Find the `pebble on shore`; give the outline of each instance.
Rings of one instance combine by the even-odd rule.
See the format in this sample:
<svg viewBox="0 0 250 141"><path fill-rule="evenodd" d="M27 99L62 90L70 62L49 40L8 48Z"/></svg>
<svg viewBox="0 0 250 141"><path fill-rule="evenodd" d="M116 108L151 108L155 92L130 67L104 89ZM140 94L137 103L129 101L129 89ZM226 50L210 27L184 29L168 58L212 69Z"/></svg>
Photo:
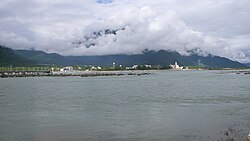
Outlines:
<svg viewBox="0 0 250 141"><path fill-rule="evenodd" d="M247 141L250 141L250 134L248 134L247 139Z"/></svg>

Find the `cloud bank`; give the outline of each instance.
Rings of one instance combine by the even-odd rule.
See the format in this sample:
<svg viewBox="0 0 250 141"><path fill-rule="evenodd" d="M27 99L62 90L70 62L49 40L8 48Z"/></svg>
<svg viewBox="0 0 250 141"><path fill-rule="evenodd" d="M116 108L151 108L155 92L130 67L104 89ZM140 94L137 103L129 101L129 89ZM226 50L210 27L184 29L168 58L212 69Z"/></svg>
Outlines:
<svg viewBox="0 0 250 141"><path fill-rule="evenodd" d="M176 51L187 56L190 50L202 55L206 55L209 53L225 57L242 62L250 62L250 27L248 26L250 23L250 2L247 0L238 1L234 0L223 0L219 2L214 0L206 0L202 1L192 0L184 3L180 0L164 0L155 2L150 0L140 0L135 2L131 0L83 0L75 0L71 2L64 0L57 0L53 1L45 0L25 0L21 1L15 0L4 0L0 2L0 44L6 45L15 49L28 49L32 48L49 52L54 52L66 55L95 55L118 54L134 54L141 53L144 49L155 50L159 50L163 49Z"/></svg>

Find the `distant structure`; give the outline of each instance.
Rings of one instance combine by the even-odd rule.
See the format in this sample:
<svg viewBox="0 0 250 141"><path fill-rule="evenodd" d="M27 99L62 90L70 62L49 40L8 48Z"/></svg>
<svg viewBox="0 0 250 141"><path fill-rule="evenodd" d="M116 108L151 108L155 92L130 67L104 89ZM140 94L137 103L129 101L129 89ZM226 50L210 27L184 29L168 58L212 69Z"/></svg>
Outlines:
<svg viewBox="0 0 250 141"><path fill-rule="evenodd" d="M132 69L137 69L138 67L138 65L134 65L133 64Z"/></svg>
<svg viewBox="0 0 250 141"><path fill-rule="evenodd" d="M99 66L95 67L97 66L93 66L89 69L94 70L100 70L103 69Z"/></svg>
<svg viewBox="0 0 250 141"><path fill-rule="evenodd" d="M148 69L152 68L152 66L150 65L135 65L137 64L133 65L132 67L126 67L126 70L135 70L140 68L144 68L145 70L145 68Z"/></svg>
<svg viewBox="0 0 250 141"><path fill-rule="evenodd" d="M113 69L115 69L115 67L116 63L114 61L113 63Z"/></svg>
<svg viewBox="0 0 250 141"><path fill-rule="evenodd" d="M126 70L133 70L138 68L138 65L134 65L131 67L126 67Z"/></svg>
<svg viewBox="0 0 250 141"><path fill-rule="evenodd" d="M124 69L128 70L132 70L134 68L130 67L127 67Z"/></svg>
<svg viewBox="0 0 250 141"><path fill-rule="evenodd" d="M152 66L150 65L143 65L147 68L152 68Z"/></svg>
<svg viewBox="0 0 250 141"><path fill-rule="evenodd" d="M176 64L172 65L173 64L169 65L171 69L178 70L180 70L184 68L180 66L177 64L177 62L174 63Z"/></svg>
<svg viewBox="0 0 250 141"><path fill-rule="evenodd" d="M66 66L68 67L64 67L59 70L62 72L64 72L73 71L73 67L71 66Z"/></svg>

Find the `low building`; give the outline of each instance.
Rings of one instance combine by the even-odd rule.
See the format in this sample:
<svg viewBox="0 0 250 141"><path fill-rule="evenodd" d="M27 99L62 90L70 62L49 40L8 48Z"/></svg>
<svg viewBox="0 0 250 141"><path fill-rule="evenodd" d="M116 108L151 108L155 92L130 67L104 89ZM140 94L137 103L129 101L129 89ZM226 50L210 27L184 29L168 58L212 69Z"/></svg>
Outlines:
<svg viewBox="0 0 250 141"><path fill-rule="evenodd" d="M100 70L103 69L99 66L95 67L97 66L93 66L92 65L91 70Z"/></svg>
<svg viewBox="0 0 250 141"><path fill-rule="evenodd" d="M130 67L126 67L126 70L132 70L134 68Z"/></svg>
<svg viewBox="0 0 250 141"><path fill-rule="evenodd" d="M178 70L180 70L184 68L180 66L177 64L177 62L174 63L176 64L172 65L173 64L169 65L171 69Z"/></svg>
<svg viewBox="0 0 250 141"><path fill-rule="evenodd" d="M138 65L134 65L131 67L126 67L126 70L134 70L138 68Z"/></svg>
<svg viewBox="0 0 250 141"><path fill-rule="evenodd" d="M133 64L132 69L137 69L138 67L138 65L134 65Z"/></svg>
<svg viewBox="0 0 250 141"><path fill-rule="evenodd" d="M152 66L150 65L143 65L147 68L152 68Z"/></svg>
<svg viewBox="0 0 250 141"><path fill-rule="evenodd" d="M59 70L62 72L64 72L73 71L73 67L71 66L66 66L68 67L64 67Z"/></svg>

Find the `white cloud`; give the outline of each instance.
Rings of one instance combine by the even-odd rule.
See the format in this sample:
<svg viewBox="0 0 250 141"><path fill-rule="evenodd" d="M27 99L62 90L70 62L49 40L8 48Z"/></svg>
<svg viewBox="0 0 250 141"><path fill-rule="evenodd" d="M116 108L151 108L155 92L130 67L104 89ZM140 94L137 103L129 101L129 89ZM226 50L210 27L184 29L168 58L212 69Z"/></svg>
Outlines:
<svg viewBox="0 0 250 141"><path fill-rule="evenodd" d="M66 55L99 55L124 53L129 54L141 53L144 49L157 50L163 49L179 51L182 54L187 54L187 50L190 50L199 48L198 53L203 54L209 53L226 57L243 62L250 62L250 48L249 44L250 30L249 23L250 25L250 1L246 0L239 1L233 0L223 0L219 1L211 0L206 0L202 1L192 0L183 2L182 0L163 0L159 1L145 0L140 0L136 1L132 0L103 0L99 1L91 0L75 0L71 1L61 0L55 0L51 1L47 0L25 0L21 1L15 0L4 0L0 2L0 43L15 49L27 49L32 48L49 52L54 52ZM105 30L106 29L119 30L116 35L112 34L103 35L88 41L92 46L87 48L82 44L79 46L73 45L72 42L83 40L85 36L89 36L94 32ZM123 30L119 29L126 28Z"/></svg>
<svg viewBox="0 0 250 141"><path fill-rule="evenodd" d="M178 16L176 12L171 10L167 10L163 13L149 6L139 8L132 8L126 11L123 11L113 14L112 17L100 22L89 25L85 34L79 37L89 36L91 33L107 29L111 29L113 30L125 27L125 30L118 31L117 35L110 34L101 36L89 41L95 45L88 48L83 44L73 50L71 50L70 54L83 54L92 55L117 54L124 53L128 54L141 53L144 49L155 50L159 50L163 49L168 50L174 50L179 52L182 54L187 54L187 51L192 50L199 48L203 50L203 52L196 52L205 55L207 52L215 54L217 50L222 46L226 46L226 42L222 39L204 35L200 32L194 31L185 24Z"/></svg>

